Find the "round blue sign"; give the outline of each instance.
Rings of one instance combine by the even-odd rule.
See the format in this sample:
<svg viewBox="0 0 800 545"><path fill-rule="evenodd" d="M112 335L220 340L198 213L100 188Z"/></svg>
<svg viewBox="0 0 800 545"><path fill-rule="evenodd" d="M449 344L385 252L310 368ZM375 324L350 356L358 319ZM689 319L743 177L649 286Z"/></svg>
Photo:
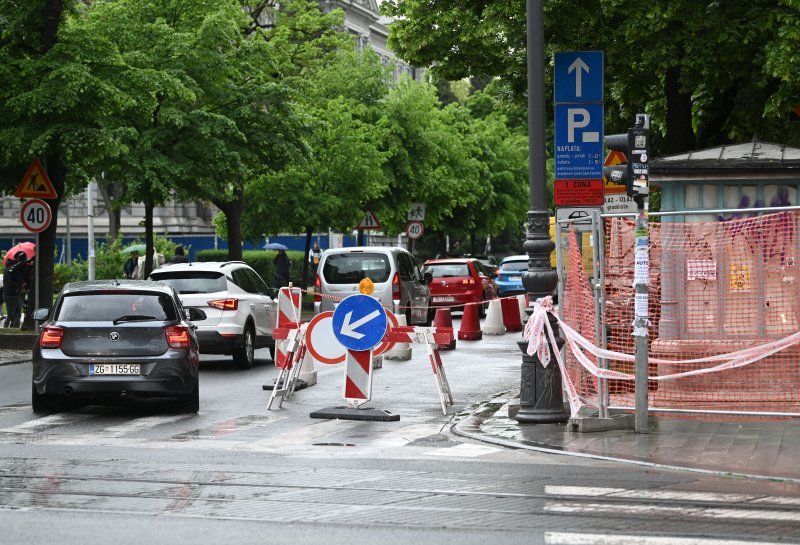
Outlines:
<svg viewBox="0 0 800 545"><path fill-rule="evenodd" d="M335 309L332 319L332 326L334 334L339 342L348 349L363 351L368 350L380 343L385 334L388 320L385 310L378 300L366 295L353 295L344 299Z"/></svg>

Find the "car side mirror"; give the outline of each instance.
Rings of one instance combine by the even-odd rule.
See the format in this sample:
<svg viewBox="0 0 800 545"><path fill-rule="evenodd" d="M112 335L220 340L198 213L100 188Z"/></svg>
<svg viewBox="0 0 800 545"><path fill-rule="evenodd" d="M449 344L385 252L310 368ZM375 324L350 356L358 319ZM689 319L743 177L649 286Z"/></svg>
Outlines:
<svg viewBox="0 0 800 545"><path fill-rule="evenodd" d="M428 285L428 284L432 283L433 279L433 274L430 272L425 272L423 275L423 280L424 284Z"/></svg>
<svg viewBox="0 0 800 545"><path fill-rule="evenodd" d="M46 320L49 314L49 308L39 308L34 311L32 315L34 321L42 321Z"/></svg>
<svg viewBox="0 0 800 545"><path fill-rule="evenodd" d="M192 307L188 309L190 321L204 321L207 317L206 313L201 309Z"/></svg>

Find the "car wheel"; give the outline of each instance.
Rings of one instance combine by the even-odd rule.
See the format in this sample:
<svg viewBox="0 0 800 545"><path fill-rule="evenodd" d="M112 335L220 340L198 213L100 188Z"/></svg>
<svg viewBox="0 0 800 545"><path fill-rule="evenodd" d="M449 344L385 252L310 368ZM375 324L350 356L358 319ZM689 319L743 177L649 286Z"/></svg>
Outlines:
<svg viewBox="0 0 800 545"><path fill-rule="evenodd" d="M269 353L271 358L274 363L275 361L275 354L276 348L275 344L268 346Z"/></svg>
<svg viewBox="0 0 800 545"><path fill-rule="evenodd" d="M234 360L241 369L248 369L252 367L254 362L254 335L252 326L247 324L243 332L241 345L234 350Z"/></svg>
<svg viewBox="0 0 800 545"><path fill-rule="evenodd" d="M482 298L479 308L479 318L482 319L486 317L487 312L488 302L484 299Z"/></svg>
<svg viewBox="0 0 800 545"><path fill-rule="evenodd" d="M31 403L33 412L39 414L48 414L56 411L56 400L51 396L39 394L35 386L32 384Z"/></svg>
<svg viewBox="0 0 800 545"><path fill-rule="evenodd" d="M199 380L195 382L194 387L190 393L179 396L179 403L181 411L185 413L197 413L199 410Z"/></svg>

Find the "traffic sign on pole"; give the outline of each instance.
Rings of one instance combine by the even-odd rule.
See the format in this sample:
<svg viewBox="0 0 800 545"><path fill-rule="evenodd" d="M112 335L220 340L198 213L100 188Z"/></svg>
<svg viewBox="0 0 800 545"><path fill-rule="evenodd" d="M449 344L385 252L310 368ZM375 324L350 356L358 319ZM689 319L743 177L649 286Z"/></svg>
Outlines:
<svg viewBox="0 0 800 545"><path fill-rule="evenodd" d="M23 204L20 213L20 218L23 225L27 230L35 233L39 233L45 230L50 225L52 218L52 213L50 207L45 201L38 199L30 199Z"/></svg>
<svg viewBox="0 0 800 545"><path fill-rule="evenodd" d="M422 235L424 231L424 227L421 221L407 221L406 234L411 239L419 239Z"/></svg>
<svg viewBox="0 0 800 545"><path fill-rule="evenodd" d="M337 307L334 312L332 325L334 334L341 344L351 350L362 351L371 349L379 343L385 335L387 323L387 313L378 300L366 295L353 295L344 299Z"/></svg>
<svg viewBox="0 0 800 545"><path fill-rule="evenodd" d="M15 192L15 197L26 198L33 198L52 199L57 198L58 195L38 157L35 157L29 166Z"/></svg>
<svg viewBox="0 0 800 545"><path fill-rule="evenodd" d="M555 104L555 179L592 179L603 180L603 107L602 103L587 103L583 104Z"/></svg>
<svg viewBox="0 0 800 545"><path fill-rule="evenodd" d="M604 51L566 51L555 53L554 79L555 89L554 97L556 103L573 102L602 102L604 78L603 74L604 64Z"/></svg>
<svg viewBox="0 0 800 545"><path fill-rule="evenodd" d="M382 227L374 213L370 210L367 210L359 223L356 228L358 230L381 230Z"/></svg>

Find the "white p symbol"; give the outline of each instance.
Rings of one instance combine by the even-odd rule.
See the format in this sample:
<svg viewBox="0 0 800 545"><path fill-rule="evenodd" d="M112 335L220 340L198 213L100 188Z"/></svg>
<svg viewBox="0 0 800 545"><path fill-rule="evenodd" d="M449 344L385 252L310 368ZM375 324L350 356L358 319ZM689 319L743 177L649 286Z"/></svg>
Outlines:
<svg viewBox="0 0 800 545"><path fill-rule="evenodd" d="M575 129L581 129L589 125L590 121L590 112L583 108L568 108L568 142L575 142ZM582 143L599 142L599 132L593 131L582 132Z"/></svg>

